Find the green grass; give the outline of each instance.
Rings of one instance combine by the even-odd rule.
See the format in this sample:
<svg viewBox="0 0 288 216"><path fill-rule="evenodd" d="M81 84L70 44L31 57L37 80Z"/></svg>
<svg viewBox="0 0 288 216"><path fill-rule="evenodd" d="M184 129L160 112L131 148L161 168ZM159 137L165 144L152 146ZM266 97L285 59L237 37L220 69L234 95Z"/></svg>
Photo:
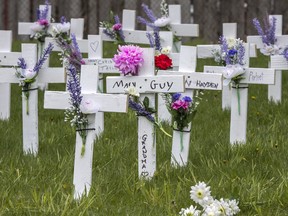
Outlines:
<svg viewBox="0 0 288 216"><path fill-rule="evenodd" d="M277 105L267 102L267 86L253 85L249 87L248 123L247 128L247 143L243 145L237 145L232 147L229 143L229 130L230 112L221 110L221 92L205 91L204 99L199 106L198 112L193 122L188 166L177 169L170 167L171 139L158 132L157 141L157 171L153 179L149 181L142 181L138 179L137 159L137 120L133 113L123 114L105 114L105 130L102 136L95 142L93 166L93 183L89 196L77 202L73 200L73 176L75 133L69 125L63 121L64 117L63 111L43 110L43 92L39 92L39 153L37 157L23 155L22 148L22 129L20 89L18 85L12 85L12 101L11 120L0 122L0 215L124 215L177 215L181 208L190 206L192 202L189 195L190 187L200 181L204 181L211 186L212 194L215 198L231 198L239 200L239 204L241 211L239 215L246 216L254 215L273 216L283 216L288 215L288 161L287 134L288 116L287 85L288 77L284 71L283 76L283 102ZM251 61L251 66L266 67L267 58L260 57ZM210 60L198 60L198 70L202 72L203 64L214 64ZM50 85L51 89L64 90L64 85ZM167 131L172 132L170 127L164 125ZM17 43L15 50L20 47Z"/></svg>

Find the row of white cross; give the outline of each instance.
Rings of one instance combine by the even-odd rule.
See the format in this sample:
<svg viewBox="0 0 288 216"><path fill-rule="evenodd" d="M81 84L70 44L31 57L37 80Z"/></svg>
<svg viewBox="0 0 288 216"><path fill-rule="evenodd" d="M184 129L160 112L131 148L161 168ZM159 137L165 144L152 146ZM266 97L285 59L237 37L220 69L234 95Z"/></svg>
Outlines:
<svg viewBox="0 0 288 216"><path fill-rule="evenodd" d="M195 73L197 57L211 57L210 53L206 55L214 46L198 46L198 53L196 47L182 46L180 54L171 54L174 65L179 67L179 71L159 71L158 76L154 76L154 50L150 48L145 49L144 54L145 64L141 69L140 76L134 77L108 77L106 92L112 94L97 94L98 78L98 73L118 72L113 66L112 59L102 59L102 42L111 39L104 35L89 35L87 40L83 40L79 31L78 43L82 52L88 52L88 62L95 65L86 65L81 67L81 83L84 100L96 101L100 111L89 115L89 127L97 129L93 131L89 131L86 143L86 152L83 158L80 153L82 144L81 138L77 132L76 141L75 164L74 174L75 198L81 197L90 188L92 180L92 168L93 144L97 135L104 130L103 112L127 112L127 96L118 93L124 93L125 88L132 84L141 94L141 98L148 97L152 106L155 106L155 93L185 92L186 95L193 96L193 89L222 90L222 67L204 67L204 73ZM156 147L154 129L154 125L145 118L140 116L138 120L138 164L140 177L151 178L156 170ZM240 97L241 115L238 114L237 92L233 88L231 92L231 101L224 103L231 105L230 143L246 142L247 108L248 88L240 88ZM38 148L38 114L37 91L32 91L29 98L30 112L29 117L26 113L25 106L23 106L23 138L24 152L37 154ZM5 40L0 40L10 42L10 46L7 42L2 45L4 52L0 52L0 65L5 66L16 65L17 58L23 56L29 65L35 64L37 57L37 50L36 45L22 44L22 53L11 53L12 33L3 31ZM246 50L252 50L245 56L246 68L245 79L241 81L241 87L246 87L250 84L274 84L274 69L249 68L249 56L256 56L252 46L246 45ZM183 139L184 149L180 152L180 132L173 130L173 138L171 163L175 165L185 165L188 160L190 133L185 133ZM135 31L135 22L131 21L131 16L135 16L135 11L128 11L123 13L123 28L126 41L132 43L147 43L146 31ZM46 91L44 107L52 109L65 109L70 106L68 102L69 92L56 92ZM37 81L48 83L52 82L65 83L64 68L52 68L48 67L40 72ZM0 82L11 83L19 83L15 77L13 68L0 68ZM164 32L160 34L163 40L162 46L173 44L172 32ZM279 58L271 59L271 66L281 61L281 69L285 68L287 64ZM188 36L178 33L184 28L175 24L172 29L182 36ZM224 35L236 37L234 24L234 30ZM195 36L199 33L195 24L193 28L197 30L189 33ZM10 86L8 91L4 89L0 92L7 92L10 102ZM172 86L170 88L160 88L159 84ZM209 83L214 85L200 85L200 83ZM189 28L185 25L184 31ZM187 129L191 129L191 123ZM47 39L46 43L52 40ZM163 119L167 118L167 114Z"/></svg>

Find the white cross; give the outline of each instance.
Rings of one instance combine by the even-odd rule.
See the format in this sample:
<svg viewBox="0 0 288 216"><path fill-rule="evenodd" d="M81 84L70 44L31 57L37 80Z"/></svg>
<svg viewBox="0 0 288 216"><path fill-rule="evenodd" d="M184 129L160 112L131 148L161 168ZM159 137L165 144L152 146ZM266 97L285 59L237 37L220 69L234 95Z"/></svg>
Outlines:
<svg viewBox="0 0 288 216"><path fill-rule="evenodd" d="M197 47L187 46L181 46L180 57L180 64L179 71L170 71L164 70L158 71L158 75L185 75L185 92L183 95L193 98L193 89L214 90L222 90L222 74L210 74L195 72L196 65L197 51ZM174 166L178 165L180 166L184 166L187 164L189 151L190 138L191 122L187 128L186 127L184 132L173 130L172 152L171 163ZM163 112L162 110L159 114ZM183 149L180 147L183 146Z"/></svg>
<svg viewBox="0 0 288 216"><path fill-rule="evenodd" d="M241 76L245 77L240 82L238 89L232 87L231 108L230 133L230 144L241 143L246 143L247 114L248 100L248 84L273 84L275 81L275 69L259 68L244 67L246 72ZM222 73L225 67L209 66L204 66L204 72L209 73ZM247 54L249 51L249 45L245 43L245 55L244 59L249 66L249 58Z"/></svg>
<svg viewBox="0 0 288 216"><path fill-rule="evenodd" d="M38 140L38 99L37 82L58 83L64 83L64 68L49 68L40 70L35 82L31 84L28 101L26 99L24 93L22 93L22 107L23 129L23 149L25 154L30 153L36 155L38 152L39 141ZM27 68L33 68L36 63L37 59L37 44L22 44L22 56L25 60L27 64ZM5 68L5 70L0 70L0 83L19 83L19 81L15 74L15 68Z"/></svg>
<svg viewBox="0 0 288 216"><path fill-rule="evenodd" d="M171 21L170 25L172 29L172 31L175 36L186 37L198 37L199 35L199 25L197 24L181 24L181 5L170 5L168 6L169 12L169 17ZM180 51L181 41L175 43L173 43L173 47L172 51L174 52L178 52Z"/></svg>
<svg viewBox="0 0 288 216"><path fill-rule="evenodd" d="M276 57L277 55L275 56L270 56L271 65L270 66L272 69L272 66L276 69L277 69L275 73L275 84L273 85L268 85L268 100L269 100L276 103L281 103L282 93L282 70L286 70L288 68L286 67L282 68L277 65L274 64L272 65L272 61L275 61L275 58L278 58L278 62L282 57L283 56ZM270 15L269 18L274 17L276 18L276 29L275 33L277 41L276 44L279 46L284 47L288 45L288 35L282 35L282 15ZM247 42L251 43L255 43L258 49L260 49L264 47L261 36L247 36ZM285 63L283 61L282 66L285 66ZM274 60L271 59L274 58Z"/></svg>
<svg viewBox="0 0 288 216"><path fill-rule="evenodd" d="M212 51L214 49L219 49L220 45L219 44L215 45L197 45L197 50L198 48L197 55L198 53L198 58L213 58ZM223 36L227 38L237 38L237 23L223 23ZM222 95L222 108L223 110L228 109L230 109L231 105L231 88L230 90L227 86L223 86ZM256 57L256 52L255 45L249 45L251 46L249 50L250 54L250 57Z"/></svg>
<svg viewBox="0 0 288 216"><path fill-rule="evenodd" d="M149 44L149 41L146 35L147 31L145 31L135 30L136 12L135 10L123 10L122 20L122 28L126 43L141 44ZM172 32L165 31L167 32L160 31L160 34L159 32L162 47L170 46L171 47L173 43L173 37ZM99 31L103 41L112 41L114 40L104 34L103 29L104 28L99 28Z"/></svg>
<svg viewBox="0 0 288 216"><path fill-rule="evenodd" d="M155 105L155 93L180 92L184 92L184 77L180 75L158 76L154 76L155 71L154 64L154 48L144 48L143 54L144 62L142 66L139 71L139 76L129 76L107 77L106 82L106 89L108 93L124 93L126 88L133 87L141 94L139 100L143 101L144 97L148 97L150 102L149 106L154 109ZM156 169L156 142L155 138L154 124L152 123L143 116L139 116L138 121L138 173L140 178L144 178L148 179L152 177Z"/></svg>
<svg viewBox="0 0 288 216"><path fill-rule="evenodd" d="M18 58L22 56L20 52L11 52L12 42L12 31L6 31L0 30L0 73L3 73L8 69L4 67L11 66L9 67L18 65L17 64ZM7 120L10 118L11 96L11 87L10 83L3 83L3 81L0 85L0 102L1 100L0 107L0 120Z"/></svg>
<svg viewBox="0 0 288 216"><path fill-rule="evenodd" d="M83 102L90 102L94 103L97 108L99 112L127 112L128 105L128 100L127 95L120 95L103 94L97 93L98 73L98 66L90 65L81 65L81 78L80 82L82 90ZM82 139L78 132L76 134L76 148L75 153L74 172L73 183L75 187L74 196L75 199L80 199L87 191L87 196L90 189L92 182L92 171L93 149L93 144L95 140L96 136L96 131L92 130L88 130L87 135L85 146L85 154L81 157ZM44 108L49 109L65 109L70 107L69 102L69 92L49 91L45 91L44 104ZM95 111L93 111L88 114L88 129L95 128Z"/></svg>

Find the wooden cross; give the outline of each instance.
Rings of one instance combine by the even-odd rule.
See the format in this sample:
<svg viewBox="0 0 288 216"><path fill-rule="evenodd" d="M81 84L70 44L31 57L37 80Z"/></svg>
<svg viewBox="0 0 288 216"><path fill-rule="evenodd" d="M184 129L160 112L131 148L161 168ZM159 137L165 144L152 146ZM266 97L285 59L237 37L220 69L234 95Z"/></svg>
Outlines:
<svg viewBox="0 0 288 216"><path fill-rule="evenodd" d="M12 31L6 31L0 30L0 73L4 73L7 69L6 67L9 66L9 67L18 65L17 64L18 58L22 56L20 52L11 52L12 42ZM0 107L0 120L7 120L10 118L11 96L11 87L10 83L4 83L0 81L0 102L1 100Z"/></svg>
<svg viewBox="0 0 288 216"><path fill-rule="evenodd" d="M230 144L241 143L246 143L247 114L248 100L248 84L273 84L275 81L275 69L259 68L252 68L244 65L245 72L242 76L245 78L241 80L238 89L234 86L232 87L231 108L230 133ZM209 73L223 73L225 67L209 66L204 66L204 72ZM249 58L247 54L249 51L249 45L245 43L245 55L244 59L247 65L249 65Z"/></svg>
<svg viewBox="0 0 288 216"><path fill-rule="evenodd" d="M27 102L26 98L23 91L22 96L22 109L23 131L23 149L25 154L31 153L35 155L38 153L38 148L39 144L38 137L38 99L37 82L60 83L64 83L64 68L49 68L45 69L42 69L36 79L36 82L32 83L29 92L29 97ZM25 60L27 64L27 68L33 68L36 63L37 59L37 44L22 44L22 51L21 55ZM19 83L19 79L16 77L14 68L5 68L5 70L0 70L0 83ZM12 56L13 58L16 56Z"/></svg>
<svg viewBox="0 0 288 216"><path fill-rule="evenodd" d="M74 198L77 199L81 198L84 194L88 195L92 182L92 170L93 150L94 142L96 137L95 124L95 114L97 111L93 111L87 113L88 121L88 127L87 136L85 146L85 154L81 157L82 139L78 132L76 132L76 148L75 153L74 172L73 183L75 187L74 194ZM103 94L97 93L98 71L98 66L90 65L81 65L81 78L80 82L83 96L82 102L89 102L94 103L98 110L98 112L127 112L128 106L128 99L127 95L120 95ZM44 98L44 108L49 109L60 109L64 110L70 107L69 100L69 92L49 91L45 91Z"/></svg>
<svg viewBox="0 0 288 216"><path fill-rule="evenodd" d="M180 57L180 64L179 71L170 71L164 70L158 71L158 75L185 75L185 92L183 95L193 98L193 89L214 90L222 90L222 74L209 74L205 73L195 72L196 67L197 49L196 47L188 46L181 46ZM190 140L191 122L188 127L183 132L175 130L173 130L172 152L171 159L171 164L174 166L178 165L179 166L184 166L187 164L189 151ZM183 146L183 149L180 147Z"/></svg>
<svg viewBox="0 0 288 216"><path fill-rule="evenodd" d="M181 37L198 37L199 35L199 25L197 24L181 24L181 5L169 5L168 7L169 13L169 17L171 21L170 25L172 29L173 35ZM181 41L177 41L179 42L173 43L172 51L175 52L180 52Z"/></svg>
<svg viewBox="0 0 288 216"><path fill-rule="evenodd" d="M276 57L277 55L274 56L270 56L270 59L271 63L270 67L274 66L276 70L277 69L275 73L275 84L273 85L268 85L268 100L269 100L276 103L281 103L282 93L282 70L286 70L287 68L288 67L284 68L279 67L280 65L277 65L273 64L272 66L272 61L274 61L278 58L279 60L283 58L280 56ZM276 18L276 30L275 32L277 41L276 44L281 47L284 47L288 45L288 35L282 35L282 15L270 15L269 18L274 17ZM247 42L251 43L255 43L257 48L260 49L264 47L261 36L247 36ZM284 66L286 64L284 62L284 65L282 63L281 65ZM273 58L274 60L271 59Z"/></svg>
<svg viewBox="0 0 288 216"><path fill-rule="evenodd" d="M198 58L214 58L214 56L212 54L212 50L217 49L219 49L220 45L219 44L215 45L197 45L197 50L198 48L197 55L198 53ZM223 36L227 38L237 38L237 23L223 23ZM223 110L228 109L230 109L231 105L231 89L226 86L223 86L222 95L222 108ZM256 57L256 50L254 45L251 45L250 49L250 57Z"/></svg>
<svg viewBox="0 0 288 216"><path fill-rule="evenodd" d="M180 75L158 76L154 76L155 71L154 66L154 48L144 48L143 54L144 62L142 66L139 71L139 76L121 76L115 77L109 76L106 80L106 87L108 93L124 93L126 89L130 87L134 87L140 94L140 99L142 102L145 97L149 98L149 106L154 109L155 105L155 93L167 93L184 92L184 77ZM138 173L140 178L148 179L152 177L156 169L156 144L155 135L154 124L148 120L143 116L139 116L138 119Z"/></svg>
<svg viewBox="0 0 288 216"><path fill-rule="evenodd" d="M122 28L125 39L125 42L135 44L149 44L149 41L146 35L147 31L145 31L135 30L136 12L135 10L123 10L122 20ZM159 36L160 34L161 43L162 47L171 46L173 43L173 37L172 32L165 31L167 32L160 31ZM99 28L99 31L103 41L112 41L114 40L104 34L103 29L104 28Z"/></svg>

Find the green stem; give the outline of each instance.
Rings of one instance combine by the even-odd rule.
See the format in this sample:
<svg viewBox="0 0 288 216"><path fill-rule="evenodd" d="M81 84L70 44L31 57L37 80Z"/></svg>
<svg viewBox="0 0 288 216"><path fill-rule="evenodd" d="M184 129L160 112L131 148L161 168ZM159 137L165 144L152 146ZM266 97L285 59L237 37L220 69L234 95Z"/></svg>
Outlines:
<svg viewBox="0 0 288 216"><path fill-rule="evenodd" d="M238 113L240 116L240 94L238 86L237 85L237 90L238 104Z"/></svg>
<svg viewBox="0 0 288 216"><path fill-rule="evenodd" d="M29 115L29 96L25 96L26 102L26 115Z"/></svg>
<svg viewBox="0 0 288 216"><path fill-rule="evenodd" d="M183 142L183 131L180 131L180 141L181 149L181 153L184 149Z"/></svg>

